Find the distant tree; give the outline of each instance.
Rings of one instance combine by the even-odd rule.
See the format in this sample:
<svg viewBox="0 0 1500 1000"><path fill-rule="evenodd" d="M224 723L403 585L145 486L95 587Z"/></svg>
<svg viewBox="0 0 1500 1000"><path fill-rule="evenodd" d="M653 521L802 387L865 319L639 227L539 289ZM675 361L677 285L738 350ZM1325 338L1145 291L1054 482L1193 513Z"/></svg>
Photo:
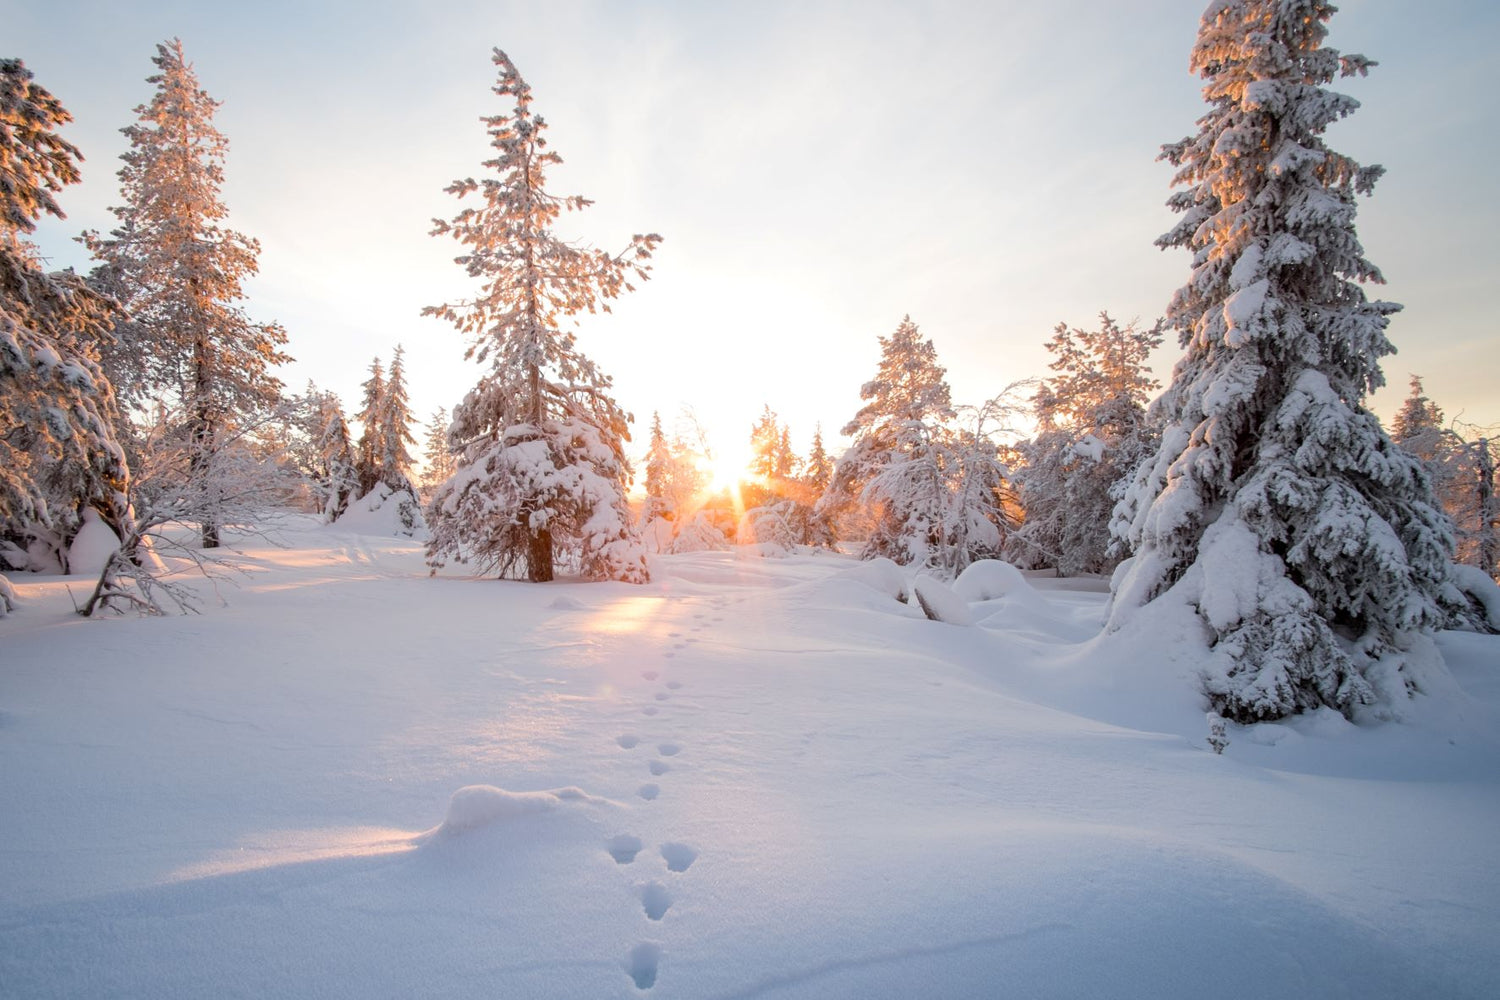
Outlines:
<svg viewBox="0 0 1500 1000"><path fill-rule="evenodd" d="M875 377L860 389L865 404L842 431L854 441L835 466L830 487L819 502L818 515L837 520L854 507L868 507L871 527L861 552L862 559L885 555L900 563L925 562L939 551L943 487L940 453L946 444L947 426L955 417L945 370L939 363L932 342L922 337L918 328L907 315L890 337L880 337L881 356Z"/></svg>
<svg viewBox="0 0 1500 1000"><path fill-rule="evenodd" d="M1026 521L1015 534L1011 549L1018 564L1036 568L1050 565L1062 576L1109 572L1119 559L1113 550L1110 523L1117 487L1155 444L1153 430L1146 418L1146 405L1157 384L1146 367L1151 351L1162 343L1161 323L1142 331L1134 322L1122 327L1104 312L1099 330L1086 330L1059 324L1047 346L1054 358L1049 367L1056 373L1039 387L1032 399L1039 432L1017 448L1025 463L1016 475Z"/></svg>
<svg viewBox="0 0 1500 1000"><path fill-rule="evenodd" d="M114 435L116 417L113 390L99 367L93 346L117 316L116 306L70 272L47 274L29 238L42 214L64 217L52 194L78 179L79 151L55 132L72 118L60 101L38 84L19 59L0 59L0 569L21 567L24 543L44 532L56 532L53 544L58 551L79 522L82 508L93 507L120 533L128 531L128 466ZM0 574L0 616L12 608L13 591Z"/></svg>
<svg viewBox="0 0 1500 1000"><path fill-rule="evenodd" d="M131 318L114 329L117 345L106 358L121 362L121 376L143 379L132 400L160 393L179 401L189 442L191 489L205 501L198 512L203 548L218 546L221 516L213 479L217 454L239 426L254 422L280 403L282 384L271 371L290 359L279 350L287 338L278 324L252 322L242 309L243 282L257 272L258 242L224 226L228 211L219 197L228 142L212 123L218 103L202 90L178 40L157 46L154 98L136 110L137 122L123 130L130 143L120 175L124 205L113 210L120 224L107 238L88 232L83 239L104 264L108 285L117 290Z"/></svg>
<svg viewBox="0 0 1500 1000"><path fill-rule="evenodd" d="M376 416L379 429L380 458L378 474L380 480L393 491L405 491L415 498L416 490L410 477L413 461L407 446L417 444L410 428L413 421L404 375L404 350L398 344L393 355Z"/></svg>
<svg viewBox="0 0 1500 1000"><path fill-rule="evenodd" d="M433 414L427 426L424 456L425 470L424 483L428 490L432 490L451 478L455 470L455 463L449 443L449 428L451 422L446 407L440 407Z"/></svg>
<svg viewBox="0 0 1500 1000"><path fill-rule="evenodd" d="M362 384L363 393L360 412L357 417L362 429L356 452L356 465L360 495L369 494L381 480L383 460L386 452L386 446L382 438L383 429L382 412L386 391L384 367L379 358L375 356L368 367L369 377Z"/></svg>
<svg viewBox="0 0 1500 1000"><path fill-rule="evenodd" d="M648 524L658 518L671 518L671 511L665 497L666 482L670 474L669 468L672 457L661 422L659 412L653 412L645 466L645 478L644 489L646 498L643 513L643 521Z"/></svg>
<svg viewBox="0 0 1500 1000"><path fill-rule="evenodd" d="M359 477L355 452L340 400L332 393L322 393L317 398L316 420L314 441L318 465L317 483L321 499L321 511L327 521L334 521L343 514L359 489Z"/></svg>
<svg viewBox="0 0 1500 1000"><path fill-rule="evenodd" d="M828 487L832 479L833 461L826 451L821 432L821 424L817 424L815 429L808 458L804 466L803 479L816 498L820 497Z"/></svg>
<svg viewBox="0 0 1500 1000"><path fill-rule="evenodd" d="M1382 170L1359 165L1325 145L1323 130L1353 112L1358 102L1324 88L1337 76L1364 73L1371 62L1324 46L1332 6L1323 0L1220 0L1205 13L1191 60L1210 106L1196 134L1163 148L1182 188L1168 203L1183 220L1157 242L1193 252L1192 277L1174 297L1166 319L1179 330L1185 353L1156 409L1164 425L1160 447L1136 471L1115 514L1115 531L1135 555L1114 577L1111 628L1175 584L1198 610L1215 653L1204 687L1212 708L1228 719L1249 723L1327 705L1350 715L1361 705L1404 696L1415 643L1443 621L1437 597L1446 580L1450 539L1420 464L1391 442L1362 399L1383 382L1378 359L1392 351L1385 331L1396 304L1367 300L1360 282L1382 280L1358 241L1354 225L1356 194L1369 192Z"/></svg>
<svg viewBox="0 0 1500 1000"><path fill-rule="evenodd" d="M551 230L562 210L585 208L587 199L555 196L545 189L545 171L562 160L545 146L545 121L531 111L532 93L508 57L497 48L492 58L500 73L494 93L516 100L512 111L484 119L496 154L485 164L494 174L483 181L460 179L446 189L460 199L478 193L481 204L463 209L451 222L436 221L434 234L454 237L466 250L456 261L483 286L471 301L430 307L423 312L449 321L474 340L467 354L490 367L454 413L453 440L458 449L458 471L431 502L428 560L435 569L449 560L477 560L483 568L538 581L552 580L557 553L591 579L646 580L645 554L629 517L624 495L631 471L624 450L630 417L610 395L611 379L578 349L574 334L563 330L562 322L583 311L608 310L608 301L631 287L629 278L646 279L658 235L636 236L618 256L566 242Z"/></svg>

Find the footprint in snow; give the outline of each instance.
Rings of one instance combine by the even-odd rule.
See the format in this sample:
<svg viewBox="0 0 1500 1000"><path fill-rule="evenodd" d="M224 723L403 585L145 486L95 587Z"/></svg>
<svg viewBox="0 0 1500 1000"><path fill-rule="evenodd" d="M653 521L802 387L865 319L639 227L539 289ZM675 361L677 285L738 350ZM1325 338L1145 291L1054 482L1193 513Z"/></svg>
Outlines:
<svg viewBox="0 0 1500 1000"><path fill-rule="evenodd" d="M656 680L661 675L656 671L644 671L641 675L645 680L652 681Z"/></svg>
<svg viewBox="0 0 1500 1000"><path fill-rule="evenodd" d="M649 801L656 799L660 792L659 784L654 783L646 783L639 788L637 793L640 798Z"/></svg>
<svg viewBox="0 0 1500 1000"><path fill-rule="evenodd" d="M623 865L632 863L645 844L640 838L632 835L623 834L614 837L605 843L607 850L618 864Z"/></svg>
<svg viewBox="0 0 1500 1000"><path fill-rule="evenodd" d="M660 921L671 906L672 898L665 886L658 882L651 882L641 887L641 897L645 913L651 921Z"/></svg>
<svg viewBox="0 0 1500 1000"><path fill-rule="evenodd" d="M681 689L683 686L682 682L673 680L666 683L666 687L673 690Z"/></svg>
<svg viewBox="0 0 1500 1000"><path fill-rule="evenodd" d="M660 854L666 862L669 870L673 872L685 872L699 856L699 852L694 848L688 845L674 842L661 845Z"/></svg>
<svg viewBox="0 0 1500 1000"><path fill-rule="evenodd" d="M660 946L653 942L642 942L632 950L626 962L626 969L638 990L648 990L655 984L662 951Z"/></svg>
<svg viewBox="0 0 1500 1000"><path fill-rule="evenodd" d="M653 776L661 776L670 770L670 766L663 761L657 760L651 760L648 766L650 771Z"/></svg>
<svg viewBox="0 0 1500 1000"><path fill-rule="evenodd" d="M639 737L631 734L625 734L617 737L616 741L619 746L624 749L631 749L637 746L640 741Z"/></svg>
<svg viewBox="0 0 1500 1000"><path fill-rule="evenodd" d="M677 755L681 750L680 746L672 743L663 743L658 746L658 751L661 756L669 757Z"/></svg>
<svg viewBox="0 0 1500 1000"><path fill-rule="evenodd" d="M668 692L659 692L654 695L656 701L667 701L671 696Z"/></svg>
<svg viewBox="0 0 1500 1000"><path fill-rule="evenodd" d="M649 705L641 709L643 715L654 716L658 714L659 710L655 705Z"/></svg>

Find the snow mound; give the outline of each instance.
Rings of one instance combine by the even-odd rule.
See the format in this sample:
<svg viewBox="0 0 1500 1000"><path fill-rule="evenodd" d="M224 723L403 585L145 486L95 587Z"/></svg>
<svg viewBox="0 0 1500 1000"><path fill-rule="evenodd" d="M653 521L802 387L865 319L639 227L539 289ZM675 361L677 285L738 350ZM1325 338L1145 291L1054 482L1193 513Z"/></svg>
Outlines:
<svg viewBox="0 0 1500 1000"><path fill-rule="evenodd" d="M921 609L929 619L954 625L965 626L973 624L974 619L967 601L944 583L930 576L920 575L913 581L912 591Z"/></svg>
<svg viewBox="0 0 1500 1000"><path fill-rule="evenodd" d="M1453 564L1450 571L1450 579L1463 596L1469 599L1477 610L1482 611L1490 629L1500 633L1500 586L1481 569L1467 564Z"/></svg>
<svg viewBox="0 0 1500 1000"><path fill-rule="evenodd" d="M575 597L568 595L561 595L552 601L549 607L555 610L586 610L586 605Z"/></svg>
<svg viewBox="0 0 1500 1000"><path fill-rule="evenodd" d="M444 822L432 832L436 834L457 834L508 822L518 818L552 811L568 802L602 802L573 786L549 791L511 792L495 786L479 784L462 787L452 794Z"/></svg>
<svg viewBox="0 0 1500 1000"><path fill-rule="evenodd" d="M394 491L387 485L382 483L376 485L369 493L351 502L345 512L336 522L338 528L366 535L425 538L426 528L420 503L411 493L405 490Z"/></svg>
<svg viewBox="0 0 1500 1000"><path fill-rule="evenodd" d="M1026 593L1036 594L1035 590L1016 567L1002 560L986 559L971 563L955 580L951 590L966 601L984 601Z"/></svg>
<svg viewBox="0 0 1500 1000"><path fill-rule="evenodd" d="M848 579L862 584L902 602L906 602L908 589L905 573L896 563L886 557L878 557L863 562L838 574L836 579Z"/></svg>
<svg viewBox="0 0 1500 1000"><path fill-rule="evenodd" d="M97 510L91 507L83 511L82 524L68 549L68 567L70 574L94 578L98 577L113 554L120 549L121 542L114 530L102 519Z"/></svg>

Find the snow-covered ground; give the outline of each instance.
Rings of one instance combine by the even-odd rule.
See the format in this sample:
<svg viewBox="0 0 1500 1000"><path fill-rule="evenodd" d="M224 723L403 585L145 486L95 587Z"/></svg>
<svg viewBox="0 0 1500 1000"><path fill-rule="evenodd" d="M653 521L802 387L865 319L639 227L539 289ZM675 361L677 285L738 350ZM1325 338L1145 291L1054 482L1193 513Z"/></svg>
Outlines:
<svg viewBox="0 0 1500 1000"><path fill-rule="evenodd" d="M727 553L657 558L649 586L428 579L417 543L306 525L284 532L285 548L245 542L252 573L200 616L83 621L70 612L82 579L20 577L21 610L0 622L0 995L7 997L1155 997L1496 997L1500 979L1500 640L1448 633L1440 641L1455 681L1411 705L1406 722L1352 726L1332 715L1230 732L1225 755L1213 755L1192 680L1192 619L1167 612L1103 640L1099 581L968 590L970 627L933 622L889 595L890 574L840 557L746 558Z"/></svg>

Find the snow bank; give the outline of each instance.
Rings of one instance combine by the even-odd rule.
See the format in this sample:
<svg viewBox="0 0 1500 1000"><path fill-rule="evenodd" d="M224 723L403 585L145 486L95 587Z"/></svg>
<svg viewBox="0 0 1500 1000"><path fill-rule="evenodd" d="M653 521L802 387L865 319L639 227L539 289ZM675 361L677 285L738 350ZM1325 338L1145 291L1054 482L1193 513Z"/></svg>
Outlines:
<svg viewBox="0 0 1500 1000"><path fill-rule="evenodd" d="M1034 589L1019 570L1009 563L1001 560L988 559L977 561L969 565L956 579L952 588L954 592L965 600L975 602L995 599L1025 592L1035 593Z"/></svg>
<svg viewBox="0 0 1500 1000"><path fill-rule="evenodd" d="M1455 586L1483 612L1491 629L1500 632L1500 586L1483 571L1476 567L1464 564L1454 564L1451 569L1450 577Z"/></svg>
<svg viewBox="0 0 1500 1000"><path fill-rule="evenodd" d="M103 521L97 510L91 507L84 511L81 525L68 550L68 568L70 574L93 578L98 577L111 557L120 549L121 541L112 528Z"/></svg>
<svg viewBox="0 0 1500 1000"><path fill-rule="evenodd" d="M965 626L973 624L974 619L967 601L944 583L928 575L918 575L912 583L912 592L923 612L929 619L954 625Z"/></svg>
<svg viewBox="0 0 1500 1000"><path fill-rule="evenodd" d="M507 822L520 817L549 812L566 803L596 803L601 801L572 786L548 791L512 792L490 785L479 784L462 787L452 794L444 822L432 832L437 835L452 835Z"/></svg>
<svg viewBox="0 0 1500 1000"><path fill-rule="evenodd" d="M859 583L904 603L907 599L908 589L906 574L894 561L884 557L878 557L870 560L863 561L852 567L837 574L836 578L850 580Z"/></svg>
<svg viewBox="0 0 1500 1000"><path fill-rule="evenodd" d="M338 528L366 535L425 538L426 530L420 503L412 494L404 490L392 491L390 487L382 483L377 485L367 494L351 502L343 515L335 522Z"/></svg>

